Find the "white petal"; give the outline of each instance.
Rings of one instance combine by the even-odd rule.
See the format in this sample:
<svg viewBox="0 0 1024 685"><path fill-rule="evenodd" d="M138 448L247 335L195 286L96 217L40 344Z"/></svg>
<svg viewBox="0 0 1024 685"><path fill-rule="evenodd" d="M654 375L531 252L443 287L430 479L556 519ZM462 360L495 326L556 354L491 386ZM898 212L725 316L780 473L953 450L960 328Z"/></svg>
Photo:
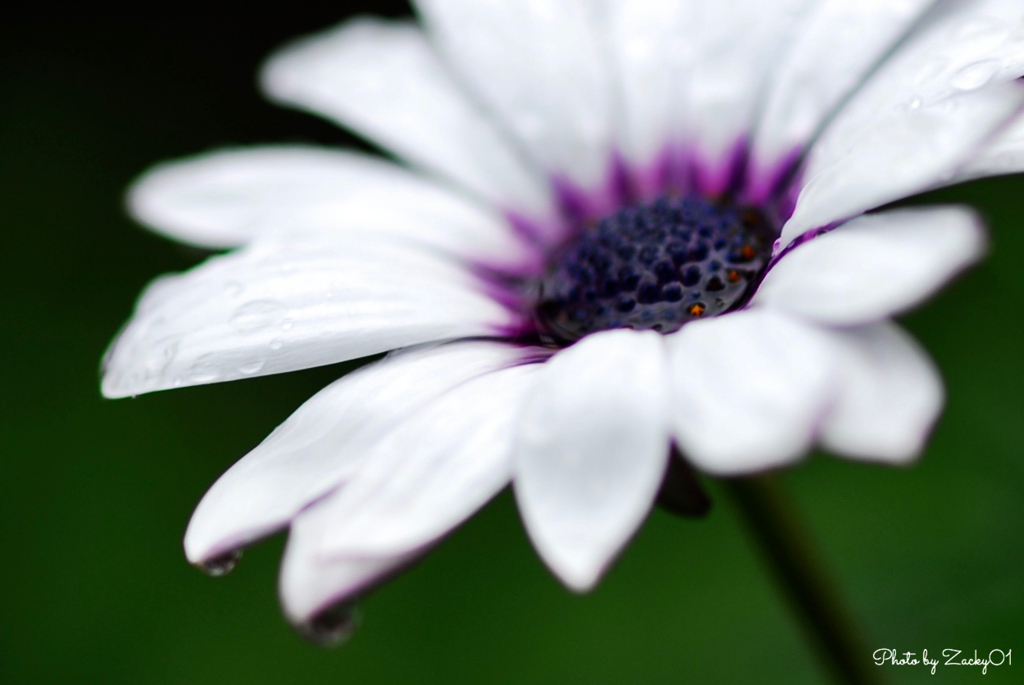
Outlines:
<svg viewBox="0 0 1024 685"><path fill-rule="evenodd" d="M357 475L337 495L324 515L332 519L321 546L323 556L381 556L400 555L436 540L467 518L510 482L513 430L523 394L536 375L537 364L502 370L468 381L431 402L376 445Z"/></svg>
<svg viewBox="0 0 1024 685"><path fill-rule="evenodd" d="M545 363L537 383L526 398L518 432L514 485L519 508L534 546L555 574L573 590L589 590L649 512L665 471L669 450L667 411L669 398L664 347L658 333L617 330L590 335Z"/></svg>
<svg viewBox="0 0 1024 685"><path fill-rule="evenodd" d="M862 133L878 122L895 114L933 104L961 93L976 91L990 84L1010 81L1024 73L1024 8L1018 0L955 0L938 3L893 55L889 57L839 113L813 151L811 161L811 174L844 154Z"/></svg>
<svg viewBox="0 0 1024 685"><path fill-rule="evenodd" d="M610 160L611 110L610 84L587 9L580 0L518 0L514 2L482 2L478 0L418 0L416 4L439 50L459 76L544 166L587 189L603 182Z"/></svg>
<svg viewBox="0 0 1024 685"><path fill-rule="evenodd" d="M981 221L970 209L956 207L904 209L863 216L798 246L783 257L766 275L752 301L754 305L767 305L833 325L854 325L883 319L917 304L959 272L982 257L986 243Z"/></svg>
<svg viewBox="0 0 1024 685"><path fill-rule="evenodd" d="M976 2L942 2L841 110L810 151L807 173L808 184L802 193L795 213L783 232L784 244L805 231L848 217L892 200L955 180L959 166L1024 103L1024 88L1012 81L1024 73L1024 8L1018 0L978 0Z"/></svg>
<svg viewBox="0 0 1024 685"><path fill-rule="evenodd" d="M348 480L364 462L371 447L422 406L454 387L474 377L518 362L526 352L523 348L488 342L457 342L442 346L413 349L396 353L343 377L308 400L266 439L231 468L208 491L194 513L185 536L185 549L189 560L196 564L239 548L284 526L302 509Z"/></svg>
<svg viewBox="0 0 1024 685"><path fill-rule="evenodd" d="M946 183L953 179L958 166L1024 103L1024 89L1015 84L1000 84L982 90L946 99L934 105L924 106L891 116L864 133L850 152L809 180L800 193L794 213L782 230L781 245L785 246L807 231L839 221L887 203Z"/></svg>
<svg viewBox="0 0 1024 685"><path fill-rule="evenodd" d="M723 190L731 168L730 151L749 137L769 72L815 0L779 0L772 2L745 0L726 2L719 0L701 0L697 4L698 19L695 28L681 39L693 41L693 61L684 74L685 127L688 147L695 153L705 190L714 194Z"/></svg>
<svg viewBox="0 0 1024 685"><path fill-rule="evenodd" d="M1016 120L1002 130L991 140L986 143L967 163L951 182L958 182L983 177L1024 172L1024 112Z"/></svg>
<svg viewBox="0 0 1024 685"><path fill-rule="evenodd" d="M216 257L186 273L160 279L141 296L134 315L107 354L102 390L110 398L164 389L270 374L328 364L425 342L492 334L511 322L509 311L481 292L482 287L463 265L414 247L373 240L336 242L292 236L286 241L262 240L234 254Z"/></svg>
<svg viewBox="0 0 1024 685"><path fill-rule="evenodd" d="M860 83L867 73L935 0L823 0L811 12L772 75L772 81L754 139L753 161L765 172L791 154L803 147L843 98Z"/></svg>
<svg viewBox="0 0 1024 685"><path fill-rule="evenodd" d="M839 345L842 388L835 404L822 426L822 444L829 450L851 457L900 463L909 461L918 455L943 405L944 394L940 375L928 356L913 339L894 324L886 322L859 328L830 332Z"/></svg>
<svg viewBox="0 0 1024 685"><path fill-rule="evenodd" d="M513 208L525 214L548 216L553 202L544 177L525 163L488 117L469 102L437 58L418 27L409 23L362 18L292 44L270 58L261 77L265 91L274 99L324 115L360 133L414 163L448 177L464 187L505 208Z"/></svg>
<svg viewBox="0 0 1024 685"><path fill-rule="evenodd" d="M835 368L835 345L817 329L772 311L749 310L689 324L668 338L674 395L673 417L676 438L685 457L703 471L721 475L735 475L782 465L798 459L809 449L836 389Z"/></svg>
<svg viewBox="0 0 1024 685"><path fill-rule="evenodd" d="M320 541L332 520L323 513L331 504L331 497L305 510L292 524L279 578L279 592L285 613L293 623L301 624L311 620L322 611L368 588L384 577L412 562L417 554L394 557L337 559L325 560L319 554Z"/></svg>
<svg viewBox="0 0 1024 685"><path fill-rule="evenodd" d="M616 100L616 146L636 173L643 195L648 196L660 191L657 175L659 158L670 152L669 146L679 142L679 115L682 77L694 43L684 37L693 30L695 4L670 0L590 0L612 62L610 66L616 78L619 96Z"/></svg>
<svg viewBox="0 0 1024 685"><path fill-rule="evenodd" d="M274 146L221 151L161 165L146 173L130 190L129 206L135 217L163 235L208 247L229 247L245 245L257 236L285 232L297 225L322 227L326 234L341 237L363 234L382 234L452 252L465 257L493 260L526 259L525 248L501 215L439 185L388 162L362 154L299 146Z"/></svg>

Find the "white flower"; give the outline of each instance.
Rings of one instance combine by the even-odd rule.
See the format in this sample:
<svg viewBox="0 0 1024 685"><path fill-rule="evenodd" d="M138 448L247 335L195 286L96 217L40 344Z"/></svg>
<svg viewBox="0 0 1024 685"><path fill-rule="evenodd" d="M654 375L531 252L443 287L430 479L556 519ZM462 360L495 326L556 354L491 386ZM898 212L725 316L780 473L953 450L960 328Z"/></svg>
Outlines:
<svg viewBox="0 0 1024 685"><path fill-rule="evenodd" d="M238 249L150 285L107 357L102 391L110 397L293 370L397 350L320 391L213 486L194 514L184 543L190 561L218 568L239 548L287 526L291 531L281 578L282 603L292 621L307 622L418 556L512 481L529 535L546 563L571 589L588 590L647 515L667 469L672 444L703 473L741 474L792 463L816 443L848 457L902 464L917 455L942 405L942 385L929 359L889 318L916 304L981 255L985 241L977 216L954 206L863 213L914 193L988 174L1024 170L1024 124L1014 121L1024 102L1024 9L1018 0L939 2L927 0L506 0L419 0L427 34L413 23L360 19L295 44L271 58L262 75L270 97L320 114L360 133L418 169L414 171L362 154L291 145L224 151L158 167L134 185L129 206L141 221L170 237L206 247Z"/></svg>

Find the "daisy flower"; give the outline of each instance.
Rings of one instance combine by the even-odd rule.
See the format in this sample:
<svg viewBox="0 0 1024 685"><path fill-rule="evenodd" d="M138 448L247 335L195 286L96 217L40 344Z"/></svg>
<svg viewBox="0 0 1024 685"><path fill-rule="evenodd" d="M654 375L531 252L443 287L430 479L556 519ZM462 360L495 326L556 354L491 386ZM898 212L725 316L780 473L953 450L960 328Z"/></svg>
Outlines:
<svg viewBox="0 0 1024 685"><path fill-rule="evenodd" d="M261 82L270 99L332 119L378 145L404 164L350 151L288 145L225 150L157 166L130 189L129 208L142 223L175 240L227 251L182 274L162 277L149 286L105 359L102 390L108 398L271 374L389 353L321 390L215 483L198 506L184 540L188 559L218 573L229 569L241 548L280 529L290 530L279 584L289 619L328 635L345 624L351 597L416 559L510 483L532 543L555 575L575 591L591 589L647 515L669 473L747 474L794 463L816 445L854 459L904 464L919 454L944 400L940 378L926 355L890 318L920 302L983 254L985 237L976 214L958 206L871 211L919 192L985 175L1024 170L1024 87L1024 9L1019 0L735 0L417 0L420 23L361 18L287 46L266 63Z"/></svg>

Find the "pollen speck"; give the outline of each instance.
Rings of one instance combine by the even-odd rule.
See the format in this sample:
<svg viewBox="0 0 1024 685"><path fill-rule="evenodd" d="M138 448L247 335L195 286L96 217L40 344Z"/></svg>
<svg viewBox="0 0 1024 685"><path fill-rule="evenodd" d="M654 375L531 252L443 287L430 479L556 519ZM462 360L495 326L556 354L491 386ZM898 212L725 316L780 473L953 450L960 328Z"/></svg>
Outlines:
<svg viewBox="0 0 1024 685"><path fill-rule="evenodd" d="M700 303L695 303L688 308L689 315L695 318L700 318L704 314L705 310L705 306Z"/></svg>

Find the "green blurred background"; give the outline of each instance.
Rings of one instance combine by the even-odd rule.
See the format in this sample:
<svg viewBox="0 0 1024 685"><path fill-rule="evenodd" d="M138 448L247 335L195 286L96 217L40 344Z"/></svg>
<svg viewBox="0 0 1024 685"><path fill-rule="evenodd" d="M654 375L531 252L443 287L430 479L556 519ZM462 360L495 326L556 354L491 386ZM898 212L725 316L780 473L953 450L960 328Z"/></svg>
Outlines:
<svg viewBox="0 0 1024 685"><path fill-rule="evenodd" d="M113 13L91 6L77 15L40 4L3 23L0 64L0 207L2 211L0 446L0 683L288 683L292 682L455 683L821 682L820 671L720 489L708 520L684 522L657 510L606 580L590 596L574 596L554 581L531 550L506 492L417 566L364 600L362 628L349 644L328 652L305 644L282 619L274 591L282 537L256 546L227 578L210 579L185 563L180 544L191 510L214 479L345 366L112 401L99 398L97 367L106 345L129 314L139 289L158 273L189 268L204 255L149 235L124 217L122 192L135 175L156 161L226 145L285 140L359 145L327 123L262 102L253 83L256 67L273 46L342 19L348 6L289 7L262 14L211 1L199 12L169 7ZM869 646L906 651L1018 649L1019 664L988 669L991 681L1024 683L1024 306L1022 176L976 183L935 194L929 200L968 202L982 209L992 226L991 259L904 321L939 361L949 387L948 409L921 464L905 470L866 466L817 455L784 477L868 637ZM891 682L975 682L983 677L978 669L884 668ZM366 3L350 11L407 13L405 3Z"/></svg>

